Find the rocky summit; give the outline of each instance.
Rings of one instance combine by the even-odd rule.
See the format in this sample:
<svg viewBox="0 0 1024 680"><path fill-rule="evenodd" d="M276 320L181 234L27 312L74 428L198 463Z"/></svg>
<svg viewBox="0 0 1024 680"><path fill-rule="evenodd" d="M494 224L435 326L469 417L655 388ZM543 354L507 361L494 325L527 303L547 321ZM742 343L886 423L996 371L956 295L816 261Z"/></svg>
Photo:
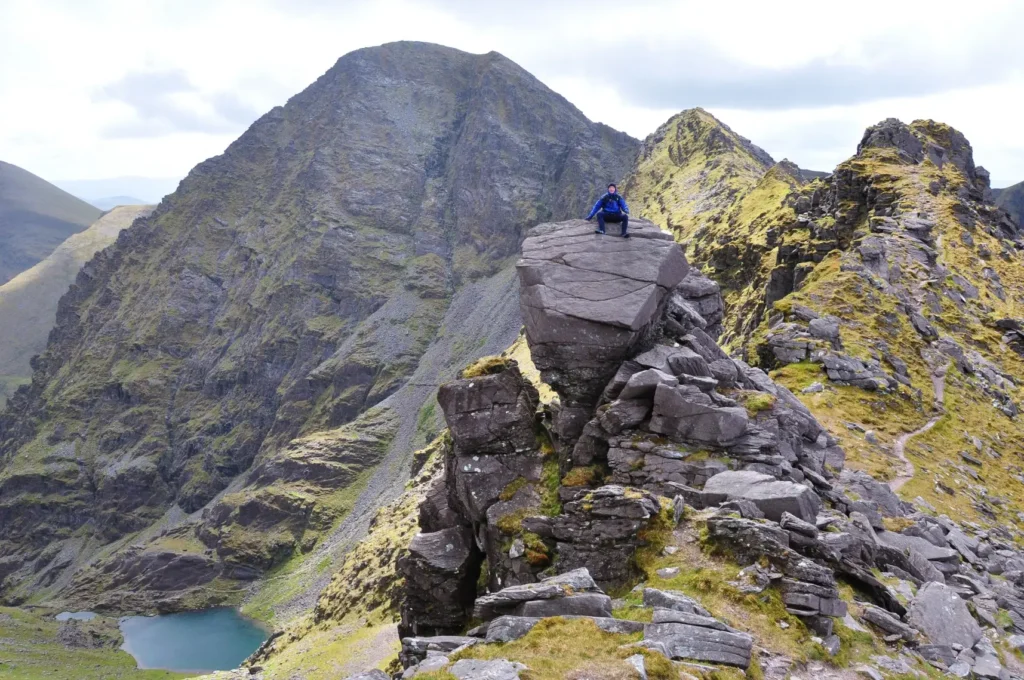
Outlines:
<svg viewBox="0 0 1024 680"><path fill-rule="evenodd" d="M513 265L524 230L542 221L582 214L606 179L624 174L639 144L628 136L587 120L577 109L506 58L494 53L479 56L422 43L399 43L351 52L308 88L261 118L224 153L197 166L175 192L87 264L60 303L48 346L33 362L33 380L14 394L0 420L0 575L4 597L13 602L37 595L120 611L152 611L241 599L248 584L298 553L320 562L362 533L381 500L396 497L409 473L412 451L433 437L439 420L427 398L467 360L509 347L520 328ZM292 591L323 586L315 578ZM282 605L277 594L262 607Z"/></svg>

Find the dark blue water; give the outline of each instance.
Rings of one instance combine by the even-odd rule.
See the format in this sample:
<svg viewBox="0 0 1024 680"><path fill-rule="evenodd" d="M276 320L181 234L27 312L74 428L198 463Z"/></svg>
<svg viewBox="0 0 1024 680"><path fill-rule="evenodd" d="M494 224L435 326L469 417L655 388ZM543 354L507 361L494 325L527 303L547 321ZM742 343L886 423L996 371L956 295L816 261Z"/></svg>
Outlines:
<svg viewBox="0 0 1024 680"><path fill-rule="evenodd" d="M234 669L267 639L268 632L251 620L241 616L237 610L230 608L216 608L207 610L149 617L137 616L120 619L120 628L125 640L122 648L135 658L139 668L192 672Z"/></svg>

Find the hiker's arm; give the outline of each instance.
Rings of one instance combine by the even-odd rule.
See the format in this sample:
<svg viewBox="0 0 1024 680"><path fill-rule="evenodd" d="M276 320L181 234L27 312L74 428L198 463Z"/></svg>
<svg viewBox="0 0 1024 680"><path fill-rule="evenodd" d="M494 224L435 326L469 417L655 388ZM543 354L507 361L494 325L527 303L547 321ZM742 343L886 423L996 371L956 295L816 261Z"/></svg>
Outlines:
<svg viewBox="0 0 1024 680"><path fill-rule="evenodd" d="M588 220L592 219L599 209L600 205L601 205L602 199L599 198L597 202L594 205L590 212L586 218Z"/></svg>

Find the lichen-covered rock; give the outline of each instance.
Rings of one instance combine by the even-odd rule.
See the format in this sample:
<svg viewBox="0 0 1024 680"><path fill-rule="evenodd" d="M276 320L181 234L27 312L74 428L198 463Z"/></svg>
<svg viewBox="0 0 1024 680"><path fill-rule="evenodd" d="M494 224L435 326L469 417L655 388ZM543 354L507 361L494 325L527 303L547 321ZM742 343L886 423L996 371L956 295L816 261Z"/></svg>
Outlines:
<svg viewBox="0 0 1024 680"><path fill-rule="evenodd" d="M462 659L454 663L448 671L459 680L518 680L521 673L528 668L523 664L502 659L484 660Z"/></svg>
<svg viewBox="0 0 1024 680"><path fill-rule="evenodd" d="M591 594L604 595L586 568L578 568L542 580L536 583L516 585L504 588L494 593L483 595L476 599L474 615L477 619L488 620L506 614L516 613L523 604L543 600L560 600L575 594Z"/></svg>
<svg viewBox="0 0 1024 680"><path fill-rule="evenodd" d="M562 569L575 569L586 568L598 583L607 586L624 585L637 575L631 558L643 541L638 535L657 518L661 510L660 501L649 492L608 485L586 493L564 506L564 513L555 517L533 517L523 520L524 527L541 536L555 541L558 563Z"/></svg>
<svg viewBox="0 0 1024 680"><path fill-rule="evenodd" d="M499 373L460 379L446 383L438 389L437 399L442 409L458 455L506 455L536 449L536 439L533 426L534 414L539 401L537 390L522 375L514 361L510 361L509 365Z"/></svg>
<svg viewBox="0 0 1024 680"><path fill-rule="evenodd" d="M725 631L714 628L683 623L667 622L644 625L644 645L663 652L667 658L709 662L745 668L749 667L753 638L747 633Z"/></svg>

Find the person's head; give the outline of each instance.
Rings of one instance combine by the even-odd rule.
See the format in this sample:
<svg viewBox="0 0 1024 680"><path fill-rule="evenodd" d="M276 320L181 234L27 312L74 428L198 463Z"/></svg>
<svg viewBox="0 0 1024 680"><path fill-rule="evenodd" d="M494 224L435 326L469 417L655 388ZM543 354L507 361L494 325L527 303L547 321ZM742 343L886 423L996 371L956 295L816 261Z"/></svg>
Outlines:
<svg viewBox="0 0 1024 680"><path fill-rule="evenodd" d="M617 188L615 184L613 183L608 185L607 189L608 193L614 194L617 192Z"/></svg>

